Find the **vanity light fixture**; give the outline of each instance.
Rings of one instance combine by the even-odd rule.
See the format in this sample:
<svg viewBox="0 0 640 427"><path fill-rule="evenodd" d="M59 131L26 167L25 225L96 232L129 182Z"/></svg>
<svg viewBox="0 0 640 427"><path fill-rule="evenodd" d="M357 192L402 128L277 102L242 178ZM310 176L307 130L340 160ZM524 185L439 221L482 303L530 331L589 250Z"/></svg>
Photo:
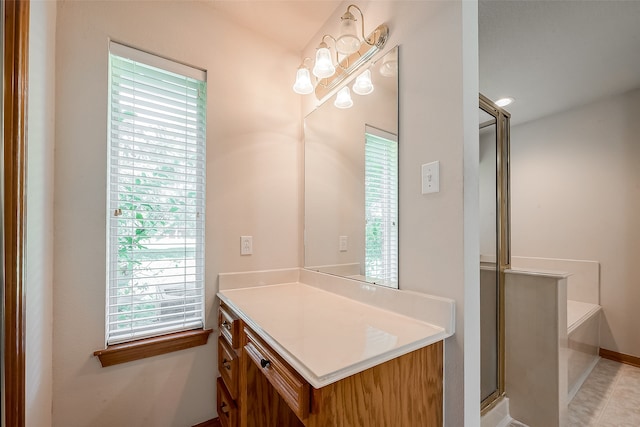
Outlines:
<svg viewBox="0 0 640 427"><path fill-rule="evenodd" d="M397 75L398 69L398 61L397 50L391 52L384 57L382 64L379 70L381 75L385 77L393 77Z"/></svg>
<svg viewBox="0 0 640 427"><path fill-rule="evenodd" d="M506 97L504 98L499 99L494 103L499 107L504 107L509 105L514 102L514 98L510 97Z"/></svg>
<svg viewBox="0 0 640 427"><path fill-rule="evenodd" d="M340 54L347 55L351 55L359 50L363 41L370 46L374 44L367 38L365 38L364 29L364 17L362 11L358 6L352 4L348 6L346 11L341 18L341 34L336 41L336 49ZM350 11L353 8L359 12L361 18L362 40L357 33L356 19Z"/></svg>
<svg viewBox="0 0 640 427"><path fill-rule="evenodd" d="M353 86L353 90L355 94L362 95L367 95L374 91L374 87L371 80L371 73L369 69L367 69L361 74L357 77Z"/></svg>
<svg viewBox="0 0 640 427"><path fill-rule="evenodd" d="M352 107L353 103L352 99L350 95L350 91L348 86L345 86L337 93L336 98L334 105L338 108L342 109L346 109Z"/></svg>
<svg viewBox="0 0 640 427"><path fill-rule="evenodd" d="M331 58L331 53L327 45L324 41L324 37L332 37L328 35L323 36L323 40L317 49L316 53L316 57L315 64L313 68L313 73L316 77L321 78L327 78L335 74L336 69Z"/></svg>
<svg viewBox="0 0 640 427"><path fill-rule="evenodd" d="M308 94L312 93L314 89L311 79L309 69L304 66L304 60L303 63L298 69L295 84L294 82L293 89L295 93L302 94ZM306 60L311 58L305 58Z"/></svg>
<svg viewBox="0 0 640 427"><path fill-rule="evenodd" d="M317 99L321 99L339 86L341 82L372 58L374 54L383 48L388 38L388 27L384 24L379 25L369 36L365 36L364 16L362 10L354 4L350 4L345 13L341 16L340 33L338 39L328 34L324 35L316 51L315 62L310 58L304 58L297 71L296 79L292 89L299 94L309 94L315 91ZM370 71L366 70L365 75L359 76L353 88L354 92L360 95L364 95L373 92ZM358 30L357 19L352 11L357 11L359 15L361 35ZM327 38L333 42L334 56L327 42ZM312 67L307 65L307 61L313 62ZM315 75L315 83L312 79L311 74ZM341 109L351 107L352 103Z"/></svg>

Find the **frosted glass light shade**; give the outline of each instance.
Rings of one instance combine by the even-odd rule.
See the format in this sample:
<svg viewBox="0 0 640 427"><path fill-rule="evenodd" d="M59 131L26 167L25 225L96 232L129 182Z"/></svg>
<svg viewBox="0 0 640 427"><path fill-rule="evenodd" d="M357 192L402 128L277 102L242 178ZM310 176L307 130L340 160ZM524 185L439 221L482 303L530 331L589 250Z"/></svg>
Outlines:
<svg viewBox="0 0 640 427"><path fill-rule="evenodd" d="M313 69L313 73L316 77L321 78L326 78L332 76L336 70L333 64L331 59L331 55L329 49L325 47L317 48L315 64Z"/></svg>
<svg viewBox="0 0 640 427"><path fill-rule="evenodd" d="M349 88L345 86L345 87L340 90L337 94L336 99L334 105L338 108L344 109L349 108L354 104L351 98Z"/></svg>
<svg viewBox="0 0 640 427"><path fill-rule="evenodd" d="M397 52L391 52L385 56L383 60L382 66L380 68L380 74L386 77L392 77L398 74L398 59Z"/></svg>
<svg viewBox="0 0 640 427"><path fill-rule="evenodd" d="M305 67L300 67L297 71L296 80L293 86L294 93L303 94L309 94L313 92L313 86L311 82L309 69Z"/></svg>
<svg viewBox="0 0 640 427"><path fill-rule="evenodd" d="M358 51L361 45L361 42L357 34L356 22L352 14L348 13L342 17L341 26L341 34L336 41L336 49L340 54L349 55Z"/></svg>
<svg viewBox="0 0 640 427"><path fill-rule="evenodd" d="M359 95L367 95L373 92L374 88L371 79L371 72L367 69L361 74L357 77L353 86L353 92Z"/></svg>

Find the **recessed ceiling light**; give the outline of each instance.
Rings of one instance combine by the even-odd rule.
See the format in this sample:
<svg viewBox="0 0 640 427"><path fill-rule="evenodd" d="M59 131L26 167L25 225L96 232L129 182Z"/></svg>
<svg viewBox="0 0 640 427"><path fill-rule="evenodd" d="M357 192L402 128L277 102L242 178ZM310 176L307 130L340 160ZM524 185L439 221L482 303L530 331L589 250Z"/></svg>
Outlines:
<svg viewBox="0 0 640 427"><path fill-rule="evenodd" d="M504 107L511 104L513 101L514 103L514 98L508 97L504 98L502 98L495 101L495 104L500 107Z"/></svg>

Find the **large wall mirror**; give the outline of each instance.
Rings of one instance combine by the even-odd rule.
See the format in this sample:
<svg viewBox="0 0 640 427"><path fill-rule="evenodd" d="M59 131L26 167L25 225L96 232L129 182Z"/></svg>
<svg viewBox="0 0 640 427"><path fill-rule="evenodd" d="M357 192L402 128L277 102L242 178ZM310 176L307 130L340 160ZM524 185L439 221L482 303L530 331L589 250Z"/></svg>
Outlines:
<svg viewBox="0 0 640 427"><path fill-rule="evenodd" d="M305 118L305 268L396 288L398 283L398 48L397 46L375 62L358 70L357 74L370 73L374 91L364 96L352 93L353 105L349 108L337 108L331 97ZM346 84L351 87L356 76Z"/></svg>

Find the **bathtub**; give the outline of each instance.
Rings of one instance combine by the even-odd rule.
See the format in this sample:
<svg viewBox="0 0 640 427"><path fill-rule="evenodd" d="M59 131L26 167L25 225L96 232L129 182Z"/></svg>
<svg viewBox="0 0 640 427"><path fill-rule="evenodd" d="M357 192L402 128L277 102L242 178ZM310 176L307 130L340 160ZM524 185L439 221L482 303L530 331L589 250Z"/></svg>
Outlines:
<svg viewBox="0 0 640 427"><path fill-rule="evenodd" d="M568 402L571 401L589 374L595 366L599 359L599 327L601 307L597 304L568 300L567 305L568 350L567 359L568 383Z"/></svg>
<svg viewBox="0 0 640 427"><path fill-rule="evenodd" d="M506 319L507 372L506 383L507 397L482 417L481 427L507 426L513 418L532 426L565 426L568 422L567 407L599 359L599 339L600 305L567 299L567 286L569 277L557 276L557 282L553 283L551 274L537 272L512 270L507 272L505 294L507 298ZM566 301L566 313L552 300L557 297L557 302ZM552 307L558 311L557 316L552 315ZM560 324L566 325L566 330L560 330ZM548 303L548 307L542 307L542 303ZM531 304L538 297L538 303Z"/></svg>
<svg viewBox="0 0 640 427"><path fill-rule="evenodd" d="M509 405L513 418L532 426L559 427L567 424L567 406L599 360L599 325L601 313L600 300L600 267L597 261L520 257L512 256L511 269L506 271L505 294L506 393L510 400Z"/></svg>

